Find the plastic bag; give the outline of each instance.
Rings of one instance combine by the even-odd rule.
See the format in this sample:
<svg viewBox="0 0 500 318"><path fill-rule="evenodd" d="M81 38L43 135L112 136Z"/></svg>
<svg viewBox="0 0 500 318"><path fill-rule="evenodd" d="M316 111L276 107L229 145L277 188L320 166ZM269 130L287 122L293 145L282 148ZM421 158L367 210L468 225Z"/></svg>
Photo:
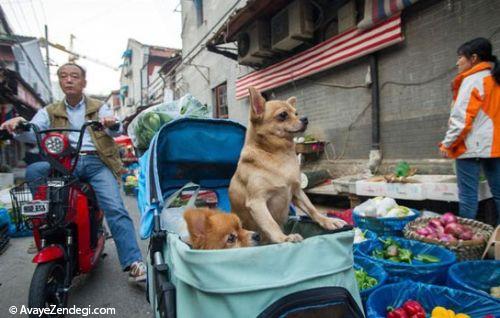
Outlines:
<svg viewBox="0 0 500 318"><path fill-rule="evenodd" d="M441 260L436 263L425 263L414 259L411 264L390 261L373 257L372 252L377 249L383 249L383 243L379 240L368 240L356 245L355 255L367 258L370 261L381 265L389 276L388 281L393 282L409 279L422 282L429 283L442 284L446 282L448 268L457 261L454 253L442 247L436 245L423 243L421 242L392 237L402 248L409 249L414 255L425 254L435 256ZM382 240L386 240L385 236Z"/></svg>
<svg viewBox="0 0 500 318"><path fill-rule="evenodd" d="M198 118L210 118L211 113L208 107L204 105L191 95L186 93L181 99L174 101L160 104L153 106L142 112L134 118L127 128L127 133L135 147L139 149L147 149L155 133L165 124L175 119L183 117Z"/></svg>
<svg viewBox="0 0 500 318"><path fill-rule="evenodd" d="M374 217L381 217L387 214L392 208L397 207L396 201L392 198L376 197L377 198L367 200L361 204L354 208L354 213L355 213L361 216Z"/></svg>
<svg viewBox="0 0 500 318"><path fill-rule="evenodd" d="M490 295L491 287L500 287L500 261L490 260L492 261L487 260L483 261L466 261L455 264L451 266L448 272L448 278L447 285L452 288L460 289L469 292L476 293L482 296L490 298L500 303L500 298L496 298Z"/></svg>
<svg viewBox="0 0 500 318"><path fill-rule="evenodd" d="M187 208L195 206L195 202L198 195L200 189L199 185L192 183L187 183L186 185L169 196L165 201L164 206L160 215L161 227L164 230L171 233L175 233L179 235L182 240L186 240L189 236L187 225L183 217L184 212ZM179 207L171 207L174 203L184 191L190 189L194 189L189 200L188 200L187 204Z"/></svg>
<svg viewBox="0 0 500 318"><path fill-rule="evenodd" d="M0 227L4 226L5 225L10 225L11 221L10 216L7 209L3 208L0 208Z"/></svg>
<svg viewBox="0 0 500 318"><path fill-rule="evenodd" d="M399 308L405 301L412 299L418 301L424 308L429 315L436 306L442 306L448 309L452 309L456 313L463 313L475 318L482 318L489 314L493 315L493 317L500 317L500 306L493 300L460 290L453 289L446 287L414 282L410 281L406 281L401 283L386 285L379 288L370 295L367 302L366 311L366 317L375 318L385 318L387 314L387 307Z"/></svg>

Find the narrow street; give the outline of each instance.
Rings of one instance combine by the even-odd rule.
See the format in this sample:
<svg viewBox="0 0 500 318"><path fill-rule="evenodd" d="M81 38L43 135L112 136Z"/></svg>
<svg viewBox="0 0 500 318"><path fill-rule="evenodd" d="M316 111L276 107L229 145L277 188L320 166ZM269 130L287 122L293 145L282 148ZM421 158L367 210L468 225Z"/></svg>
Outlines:
<svg viewBox="0 0 500 318"><path fill-rule="evenodd" d="M109 317L149 317L151 312L149 304L145 297L145 285L139 286L129 283L127 274L121 271L113 239L107 239L105 250L106 255L94 272L88 275L82 276L75 279L69 300L69 307L86 308L90 305L94 308L115 308L116 314ZM23 317L23 315L9 315L8 307L15 306L20 307L27 304L30 281L35 267L31 260L34 255L26 253L33 237L11 239L10 245L4 254L0 255L0 288L2 296L0 300L0 317ZM139 215L135 197L123 195L125 204L137 228L139 221ZM147 241L138 241L144 256L147 250ZM106 317L104 314L98 317Z"/></svg>

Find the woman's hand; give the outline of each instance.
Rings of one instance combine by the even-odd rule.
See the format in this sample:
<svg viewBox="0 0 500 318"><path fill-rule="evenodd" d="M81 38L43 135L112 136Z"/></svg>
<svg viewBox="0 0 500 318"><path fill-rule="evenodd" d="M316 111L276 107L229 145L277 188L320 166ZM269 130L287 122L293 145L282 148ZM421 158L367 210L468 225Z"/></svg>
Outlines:
<svg viewBox="0 0 500 318"><path fill-rule="evenodd" d="M444 158L449 158L448 154L446 150L440 149L440 155Z"/></svg>

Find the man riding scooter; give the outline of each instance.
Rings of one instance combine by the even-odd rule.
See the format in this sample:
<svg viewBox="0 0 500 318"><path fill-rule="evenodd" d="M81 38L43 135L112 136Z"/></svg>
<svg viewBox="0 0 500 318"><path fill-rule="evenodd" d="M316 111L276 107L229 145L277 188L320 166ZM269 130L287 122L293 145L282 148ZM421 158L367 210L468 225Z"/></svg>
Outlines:
<svg viewBox="0 0 500 318"><path fill-rule="evenodd" d="M113 137L121 134L122 127L117 122L110 107L84 95L83 91L86 85L86 72L83 67L73 63L68 63L61 66L57 73L62 91L65 93L65 99L47 106L37 112L31 121L40 130L63 127L78 129L88 120L99 120L105 128L102 132L88 128L84 136L80 153L80 158L74 173L77 177L91 184L95 192L99 206L104 211L107 222L116 244L119 260L124 271L129 271L129 278L136 282L144 281L146 277L146 270L136 238L133 222L124 206L117 179L122 168L117 146L114 142ZM1 124L0 129L5 129L14 134L15 138L20 141L33 143L35 139L33 131L17 134L15 130L20 122L25 121L23 117L16 117ZM44 161L35 163L27 167L26 176L27 181L34 181L49 174L50 164ZM71 144L74 148L78 141L78 133L70 132L68 136Z"/></svg>

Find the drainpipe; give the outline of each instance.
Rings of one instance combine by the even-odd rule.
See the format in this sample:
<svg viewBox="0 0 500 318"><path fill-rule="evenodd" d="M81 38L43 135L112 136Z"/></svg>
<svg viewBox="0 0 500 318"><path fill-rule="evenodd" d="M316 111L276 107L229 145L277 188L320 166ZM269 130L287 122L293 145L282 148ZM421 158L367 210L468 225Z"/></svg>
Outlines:
<svg viewBox="0 0 500 318"><path fill-rule="evenodd" d="M369 168L371 173L374 174L378 171L382 158L382 154L380 148L380 96L378 72L378 61L376 53L369 55L370 71L372 83L371 82L372 104L372 145L369 156L368 168Z"/></svg>

